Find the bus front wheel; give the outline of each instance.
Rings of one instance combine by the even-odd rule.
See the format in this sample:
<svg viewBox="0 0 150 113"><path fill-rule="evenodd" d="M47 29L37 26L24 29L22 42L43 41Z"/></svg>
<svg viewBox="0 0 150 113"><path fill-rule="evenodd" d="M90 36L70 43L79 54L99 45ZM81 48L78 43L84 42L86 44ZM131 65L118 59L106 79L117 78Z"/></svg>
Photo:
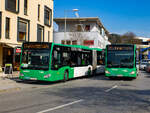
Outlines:
<svg viewBox="0 0 150 113"><path fill-rule="evenodd" d="M64 77L63 82L66 82L69 78L69 72L67 71L64 72Z"/></svg>

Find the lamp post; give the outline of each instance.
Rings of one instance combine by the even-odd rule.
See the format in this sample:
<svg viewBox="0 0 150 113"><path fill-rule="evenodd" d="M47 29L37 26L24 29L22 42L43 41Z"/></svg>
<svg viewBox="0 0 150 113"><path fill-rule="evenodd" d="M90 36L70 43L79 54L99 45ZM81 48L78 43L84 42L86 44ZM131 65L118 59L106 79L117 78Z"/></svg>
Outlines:
<svg viewBox="0 0 150 113"><path fill-rule="evenodd" d="M73 9L71 10L66 10L64 11L65 19L65 27L64 34L64 38L66 38L66 32L67 20L67 12L73 11L74 12L80 11L77 9ZM76 14L78 14L77 12Z"/></svg>

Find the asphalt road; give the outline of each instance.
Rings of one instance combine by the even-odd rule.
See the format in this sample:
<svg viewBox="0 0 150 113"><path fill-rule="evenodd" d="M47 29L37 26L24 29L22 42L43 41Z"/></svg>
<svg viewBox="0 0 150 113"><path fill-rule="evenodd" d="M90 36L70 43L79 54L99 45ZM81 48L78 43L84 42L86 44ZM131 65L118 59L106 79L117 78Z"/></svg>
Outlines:
<svg viewBox="0 0 150 113"><path fill-rule="evenodd" d="M150 74L144 72L140 72L140 74L138 78L134 80L129 80L119 79L111 80L107 78L106 78L102 75L90 78L82 78L69 81L65 83L61 82L60 83L46 84L42 82L41 84L34 82L33 83L33 84L38 86L39 85L43 87L40 87L27 90L5 93L0 94L0 113L150 113ZM42 86L45 85L45 87ZM24 83L19 83L22 84Z"/></svg>

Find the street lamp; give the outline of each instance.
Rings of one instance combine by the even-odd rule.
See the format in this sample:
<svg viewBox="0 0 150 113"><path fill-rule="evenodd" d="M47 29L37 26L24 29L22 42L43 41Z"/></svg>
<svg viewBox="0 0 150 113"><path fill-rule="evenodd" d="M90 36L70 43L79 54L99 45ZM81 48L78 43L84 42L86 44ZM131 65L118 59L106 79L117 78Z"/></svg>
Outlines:
<svg viewBox="0 0 150 113"><path fill-rule="evenodd" d="M78 10L79 12L79 9L73 9L71 10L66 10L64 11L65 17L65 29L64 36L66 39L66 30L67 18L67 12L74 11L72 12L76 12L76 13L75 13L78 18L79 16L77 12Z"/></svg>

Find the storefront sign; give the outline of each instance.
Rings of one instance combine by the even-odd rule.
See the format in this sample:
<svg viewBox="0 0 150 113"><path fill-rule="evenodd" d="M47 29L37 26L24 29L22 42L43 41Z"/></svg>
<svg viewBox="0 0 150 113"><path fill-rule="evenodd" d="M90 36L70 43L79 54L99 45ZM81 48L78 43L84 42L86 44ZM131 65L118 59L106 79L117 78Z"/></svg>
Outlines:
<svg viewBox="0 0 150 113"><path fill-rule="evenodd" d="M16 53L21 53L21 48L16 48Z"/></svg>
<svg viewBox="0 0 150 113"><path fill-rule="evenodd" d="M91 45L94 45L94 40L84 40L84 45L89 45L87 46Z"/></svg>

